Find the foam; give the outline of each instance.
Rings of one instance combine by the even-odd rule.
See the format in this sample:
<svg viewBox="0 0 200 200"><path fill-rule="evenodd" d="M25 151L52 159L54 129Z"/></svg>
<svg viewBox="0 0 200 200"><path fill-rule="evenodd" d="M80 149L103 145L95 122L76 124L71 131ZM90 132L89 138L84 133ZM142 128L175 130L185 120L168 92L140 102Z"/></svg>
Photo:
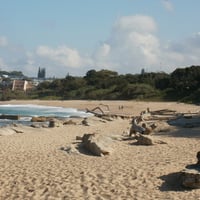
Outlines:
<svg viewBox="0 0 200 200"><path fill-rule="evenodd" d="M88 113L78 110L75 108L68 108L51 106L47 106L31 104L24 104L20 105L16 104L15 105L11 104L6 104L4 105L0 105L0 114L11 115L18 115L24 117L42 116L47 117L88 117L92 115Z"/></svg>

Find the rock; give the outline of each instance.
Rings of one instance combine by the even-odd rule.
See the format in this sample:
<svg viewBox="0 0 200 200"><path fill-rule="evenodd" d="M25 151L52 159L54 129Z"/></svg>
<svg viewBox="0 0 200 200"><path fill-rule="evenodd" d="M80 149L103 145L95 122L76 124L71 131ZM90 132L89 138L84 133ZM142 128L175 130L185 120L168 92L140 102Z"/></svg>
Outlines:
<svg viewBox="0 0 200 200"><path fill-rule="evenodd" d="M191 189L199 189L200 187L200 151L198 151L196 156L197 158L197 163L195 164L193 164L186 166L186 170L185 168L181 173L181 181L183 186Z"/></svg>
<svg viewBox="0 0 200 200"><path fill-rule="evenodd" d="M76 125L77 123L71 120L70 120L63 122L63 125Z"/></svg>
<svg viewBox="0 0 200 200"><path fill-rule="evenodd" d="M19 120L20 118L20 116L18 115L8 115L2 114L4 115L0 115L0 119L6 119L15 120Z"/></svg>
<svg viewBox="0 0 200 200"><path fill-rule="evenodd" d="M146 123L142 123L142 127L146 130L143 131L143 134L148 135L152 134L154 129L158 126L154 123L150 125L149 125Z"/></svg>
<svg viewBox="0 0 200 200"><path fill-rule="evenodd" d="M34 123L30 125L32 128L41 128L41 125L39 124L34 124Z"/></svg>
<svg viewBox="0 0 200 200"><path fill-rule="evenodd" d="M65 147L61 147L61 150L65 151L69 154L79 154L79 152L75 146L73 145L72 145Z"/></svg>
<svg viewBox="0 0 200 200"><path fill-rule="evenodd" d="M43 122L47 121L47 118L45 117L32 117L31 122Z"/></svg>
<svg viewBox="0 0 200 200"><path fill-rule="evenodd" d="M200 167L200 151L196 153L198 154L196 155L197 159L197 165L199 165Z"/></svg>
<svg viewBox="0 0 200 200"><path fill-rule="evenodd" d="M50 128L59 127L62 125L60 121L56 119L51 119L49 122L49 126Z"/></svg>
<svg viewBox="0 0 200 200"><path fill-rule="evenodd" d="M152 136L139 134L136 136L137 143L135 144L142 145L153 145L154 143Z"/></svg>
<svg viewBox="0 0 200 200"><path fill-rule="evenodd" d="M113 150L111 146L113 141L111 138L98 134L94 133L92 134L84 134L82 138L82 142L84 147L93 154L99 156L107 155L111 153Z"/></svg>
<svg viewBox="0 0 200 200"><path fill-rule="evenodd" d="M159 140L155 139L154 137L149 135L137 134L135 138L137 140L136 144L139 145L147 145L162 144L166 144L166 142Z"/></svg>
<svg viewBox="0 0 200 200"><path fill-rule="evenodd" d="M87 118L85 118L82 120L82 124L86 126L90 126L89 125Z"/></svg>
<svg viewBox="0 0 200 200"><path fill-rule="evenodd" d="M41 127L44 128L48 128L49 127L48 124L42 124Z"/></svg>
<svg viewBox="0 0 200 200"><path fill-rule="evenodd" d="M189 169L184 169L181 173L181 181L183 186L191 189L199 189L200 187L200 167L195 167L195 165L192 165L194 166Z"/></svg>
<svg viewBox="0 0 200 200"><path fill-rule="evenodd" d="M84 138L80 136L76 136L76 140L82 140Z"/></svg>

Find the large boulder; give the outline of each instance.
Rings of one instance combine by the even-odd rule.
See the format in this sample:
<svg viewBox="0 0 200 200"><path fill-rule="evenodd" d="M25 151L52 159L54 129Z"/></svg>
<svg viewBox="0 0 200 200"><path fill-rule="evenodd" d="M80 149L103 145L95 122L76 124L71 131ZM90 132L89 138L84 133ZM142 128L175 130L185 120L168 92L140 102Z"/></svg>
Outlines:
<svg viewBox="0 0 200 200"><path fill-rule="evenodd" d="M106 136L105 136L98 134L95 133L91 134L84 134L82 138L82 142L84 147L93 154L99 156L101 156L110 154L113 150L111 146L113 141L112 139Z"/></svg>

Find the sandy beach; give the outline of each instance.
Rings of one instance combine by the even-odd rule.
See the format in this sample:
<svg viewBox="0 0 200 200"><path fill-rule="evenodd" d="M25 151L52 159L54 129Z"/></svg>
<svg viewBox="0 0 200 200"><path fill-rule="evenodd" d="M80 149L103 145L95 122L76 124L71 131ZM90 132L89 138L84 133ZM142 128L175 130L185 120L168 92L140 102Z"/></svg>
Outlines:
<svg viewBox="0 0 200 200"><path fill-rule="evenodd" d="M76 136L82 136L86 133L99 133L107 136L116 135L116 136L128 134L131 126L131 119L125 119L117 118L111 121L103 121L95 116L88 119L90 126L85 126L81 124L81 119L73 119L76 123L53 128L34 128L26 126L20 126L16 128L22 132L14 134L0 137L0 200L12 200L16 199L23 200L84 200L156 200L189 200L200 199L200 189L188 190L181 187L179 181L179 173L185 166L196 162L196 154L200 149L199 145L200 139L200 128L196 127L192 128L166 127L169 131L161 132L157 132L153 134L156 138L167 143L148 146L135 145L133 140L114 140L112 154L101 157L95 156L81 151L76 154L70 154L61 149L68 146L77 144ZM148 107L150 110L169 109L182 113L195 113L200 111L200 106L173 102L151 102L129 101L42 101L38 100L30 101L14 101L0 102L0 104L30 104L60 106L68 108L77 108L81 110L90 109L99 106L103 107L108 113L129 116L136 116ZM107 110L105 105L109 105L109 111ZM118 108L123 105L123 109Z"/></svg>

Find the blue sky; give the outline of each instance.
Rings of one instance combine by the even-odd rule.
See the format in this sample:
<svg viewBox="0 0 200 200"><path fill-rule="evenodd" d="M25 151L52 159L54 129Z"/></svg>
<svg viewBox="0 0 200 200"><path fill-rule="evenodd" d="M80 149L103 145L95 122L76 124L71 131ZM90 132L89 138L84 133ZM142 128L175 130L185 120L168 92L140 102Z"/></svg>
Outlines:
<svg viewBox="0 0 200 200"><path fill-rule="evenodd" d="M36 76L39 67L46 67L46 72L48 77L65 77L68 73L74 76L84 76L87 71L91 69L99 70L106 69L116 71L120 74L133 73L140 73L142 68L149 72L165 71L169 73L179 67L184 67L192 65L200 65L200 11L199 13L200 4L199 0L120 0L5 0L0 0L0 69L10 71L16 70L21 71L26 75L31 76Z"/></svg>

